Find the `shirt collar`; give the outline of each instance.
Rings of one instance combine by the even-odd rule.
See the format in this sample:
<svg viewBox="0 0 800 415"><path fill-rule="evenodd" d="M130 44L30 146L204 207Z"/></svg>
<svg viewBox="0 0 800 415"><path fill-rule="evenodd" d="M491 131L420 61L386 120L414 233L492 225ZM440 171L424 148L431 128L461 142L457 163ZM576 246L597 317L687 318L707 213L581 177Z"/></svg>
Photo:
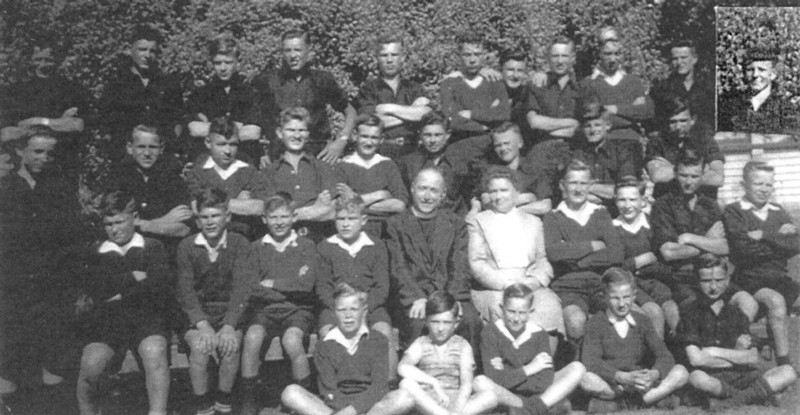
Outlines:
<svg viewBox="0 0 800 415"><path fill-rule="evenodd" d="M613 75L609 76L597 67L594 67L593 71L591 75L591 79L596 79L601 76L608 84L614 86L618 85L626 74L624 70L620 69Z"/></svg>
<svg viewBox="0 0 800 415"><path fill-rule="evenodd" d="M601 208L602 206L588 201L578 210L576 211L569 208L563 200L556 209L561 212L567 217L578 223L582 226L585 226L588 222L591 216L596 210Z"/></svg>
<svg viewBox="0 0 800 415"><path fill-rule="evenodd" d="M369 330L365 324L362 324L353 339L347 339L337 326L335 327L327 333L323 340L324 341L332 340L343 346L350 355L354 355L357 351L361 340L365 335L369 339Z"/></svg>
<svg viewBox="0 0 800 415"><path fill-rule="evenodd" d="M495 325L502 334L511 341L512 345L515 349L519 349L519 347L531 338L533 334L537 332L542 330L539 326L531 322L527 322L524 330L519 336L515 338L511 333L506 326L502 318L495 321Z"/></svg>
<svg viewBox="0 0 800 415"><path fill-rule="evenodd" d="M548 86L559 85L558 82L561 76L551 72L547 72L548 82ZM566 85L570 85L574 87L576 86L576 80L575 82L574 72L570 71L567 75L568 77L568 81Z"/></svg>
<svg viewBox="0 0 800 415"><path fill-rule="evenodd" d="M218 257L220 249L227 249L227 230L225 230L216 247L212 247L208 242L203 233L198 233L194 241L195 245L204 247L209 255L209 260L214 263Z"/></svg>
<svg viewBox="0 0 800 415"><path fill-rule="evenodd" d="M283 241L277 242L268 232L262 239L262 244L269 244L273 246L277 252L284 252L288 246L297 247L298 245L296 241L298 237L298 235L294 229L292 229L290 235L286 237Z"/></svg>
<svg viewBox="0 0 800 415"><path fill-rule="evenodd" d="M780 210L780 207L774 204L767 202L762 208L758 209L749 201L745 199L741 199L739 203L742 210L751 210L753 213L755 215L762 220L766 220L769 214L769 211L776 211Z"/></svg>
<svg viewBox="0 0 800 415"><path fill-rule="evenodd" d="M620 227L626 231L630 233L635 234L639 232L643 227L650 230L650 226L647 219L646 215L641 212L633 222L629 224L624 220L619 217L614 219L613 222L614 226Z"/></svg>
<svg viewBox="0 0 800 415"><path fill-rule="evenodd" d="M356 153L354 153L349 155L342 158L342 162L349 163L357 165L366 169L370 169L372 167L385 160L391 160L387 157L383 156L379 154L375 154L369 161L364 159Z"/></svg>
<svg viewBox="0 0 800 415"><path fill-rule="evenodd" d="M362 248L366 246L371 246L375 244L363 230L359 235L358 239L351 244L347 244L345 241L340 238L338 234L332 236L326 239L329 242L337 245L348 252L354 258Z"/></svg>
<svg viewBox="0 0 800 415"><path fill-rule="evenodd" d="M610 323L613 324L623 321L627 322L631 327L635 327L637 324L634 318L630 313L626 315L623 319L619 319L615 316L607 311L606 310L606 315Z"/></svg>
<svg viewBox="0 0 800 415"><path fill-rule="evenodd" d="M226 169L221 168L218 164L216 164L212 157L209 156L203 166L203 169L214 169L220 176L224 180L228 179L240 169L250 165L240 160L236 160Z"/></svg>
<svg viewBox="0 0 800 415"><path fill-rule="evenodd" d="M140 248L144 248L145 242L143 236L138 233L134 233L133 238L127 243L121 246L113 242L108 240L102 243L99 249L100 254L111 252L115 252L121 255L121 256L125 256L130 249L135 247Z"/></svg>

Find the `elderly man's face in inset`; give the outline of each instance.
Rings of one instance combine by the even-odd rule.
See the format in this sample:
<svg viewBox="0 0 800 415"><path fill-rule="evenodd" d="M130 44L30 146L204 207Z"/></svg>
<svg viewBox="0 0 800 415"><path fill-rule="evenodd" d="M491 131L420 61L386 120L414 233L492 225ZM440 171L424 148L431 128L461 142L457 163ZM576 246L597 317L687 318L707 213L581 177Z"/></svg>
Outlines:
<svg viewBox="0 0 800 415"><path fill-rule="evenodd" d="M411 191L412 201L414 209L423 214L429 214L434 212L440 207L445 195L445 183L442 175L432 171L422 171L415 180L411 187Z"/></svg>
<svg viewBox="0 0 800 415"><path fill-rule="evenodd" d="M762 91L771 85L777 78L777 73L773 62L768 60L763 61L754 61L748 66L747 73L750 83L751 92L757 93Z"/></svg>

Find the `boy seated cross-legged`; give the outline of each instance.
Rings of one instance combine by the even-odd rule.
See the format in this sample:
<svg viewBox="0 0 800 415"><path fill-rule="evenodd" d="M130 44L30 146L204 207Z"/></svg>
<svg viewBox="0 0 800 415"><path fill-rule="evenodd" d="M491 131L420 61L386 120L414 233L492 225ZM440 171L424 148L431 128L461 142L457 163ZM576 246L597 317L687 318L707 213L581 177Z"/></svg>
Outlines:
<svg viewBox="0 0 800 415"><path fill-rule="evenodd" d="M570 411L565 398L576 389L585 373L584 365L579 362L572 362L556 372L553 365L553 358L550 351L548 333L529 320L529 315L533 310L533 298L535 294L529 286L523 283L514 283L504 289L502 304L502 318L485 326L481 336L481 354L487 386L496 395L498 404L509 408L511 414L543 415L555 407Z"/></svg>
<svg viewBox="0 0 800 415"><path fill-rule="evenodd" d="M691 366L690 384L708 396L711 409L720 410L750 404L763 403L775 395L791 386L797 378L797 374L790 364L781 364L767 371L760 367L760 357L752 336L749 332L749 320L727 295L730 279L726 260L711 256L703 256L696 265L701 295L681 309L681 321L678 327L679 338L684 345L688 361Z"/></svg>
<svg viewBox="0 0 800 415"><path fill-rule="evenodd" d="M125 353L128 349L136 348L143 364L149 401L149 415L166 415L170 379L167 359L168 343L168 331L165 309L171 294L168 282L168 264L163 245L159 241L143 237L135 231L136 212L134 199L122 190L103 195L100 208L107 240L94 246L87 259L83 284L84 300L79 312L81 323L81 336L87 345L83 348L76 390L80 415L95 415L99 413L95 397L99 381L116 353Z"/></svg>
<svg viewBox="0 0 800 415"><path fill-rule="evenodd" d="M353 415L362 414L381 415L389 413L380 401L388 391L389 367L386 358L388 343L386 337L377 331L369 329L366 323L369 306L368 294L345 283L338 284L333 295L336 326L328 331L316 346L314 357L314 361L318 374L319 395L314 394L302 386L293 384L285 388L281 396L281 401L288 409L300 415Z"/></svg>
<svg viewBox="0 0 800 415"><path fill-rule="evenodd" d="M344 282L369 294L367 322L370 328L384 335L389 342L388 358L391 378L396 376L397 353L392 345L392 325L386 306L389 290L389 267L387 250L382 240L374 240L362 230L367 221L364 203L360 196L356 195L350 198L339 196L335 202L335 225L337 233L318 244L319 259L317 269L317 277L316 292L323 307L318 320L320 338L324 338L336 324L335 303L335 286Z"/></svg>
<svg viewBox="0 0 800 415"><path fill-rule="evenodd" d="M307 353L304 346L304 339L313 327L315 318L313 312L315 300L313 290L316 279L315 266L318 256L314 242L292 230L295 209L289 196L283 193L267 198L264 219L270 232L261 239L253 242L249 255L240 262L235 272L245 275L253 286L250 297L248 326L244 340L242 363L242 415L256 413L256 388L264 341L280 335L283 347L291 362L293 381L310 390L311 373Z"/></svg>
<svg viewBox="0 0 800 415"><path fill-rule="evenodd" d="M226 231L230 216L227 193L217 188L210 188L199 194L196 199L198 214L197 224L201 232L186 238L179 244L177 257L178 271L178 297L186 318L182 337L189 346L189 371L194 397L189 414L206 415L231 413L231 392L239 369L240 349L242 332L237 325L250 291L250 285L234 273L235 264L247 254L249 243L243 235ZM209 396L209 381L208 364L212 356L218 359L219 371L215 396Z"/></svg>
<svg viewBox="0 0 800 415"><path fill-rule="evenodd" d="M593 399L589 406L589 413L626 409L635 409L641 406L677 407L678 398L671 394L688 382L688 371L681 365L677 365L662 339L657 335L652 323L647 316L632 310L637 290L636 279L630 272L614 266L602 275L605 289L606 310L596 314L587 322L582 353L582 360L588 371L581 382L582 389L597 399Z"/></svg>

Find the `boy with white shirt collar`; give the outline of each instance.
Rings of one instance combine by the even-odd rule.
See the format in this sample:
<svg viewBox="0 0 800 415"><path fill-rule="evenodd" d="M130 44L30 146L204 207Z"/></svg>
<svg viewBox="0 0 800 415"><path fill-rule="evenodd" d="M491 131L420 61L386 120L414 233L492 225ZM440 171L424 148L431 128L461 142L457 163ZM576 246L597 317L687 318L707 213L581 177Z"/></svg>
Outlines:
<svg viewBox="0 0 800 415"><path fill-rule="evenodd" d="M582 363L575 361L555 372L547 332L530 320L529 315L533 311L534 291L525 283L515 283L506 287L503 292L502 309L502 318L485 326L481 335L481 355L484 371L489 380L487 385L497 397L498 404L509 408L512 415L517 414L544 415L576 389L585 373L585 369Z"/></svg>
<svg viewBox="0 0 800 415"><path fill-rule="evenodd" d="M313 361L318 369L319 397L298 384L289 385L282 393L281 400L291 410L302 415L328 415L387 414L392 413L381 405L376 405L389 390L388 383L390 372L385 357L389 348L386 337L374 330L369 330L366 324L369 302L367 293L344 283L339 283L333 294L336 319L336 326L321 337L322 341L317 344Z"/></svg>
<svg viewBox="0 0 800 415"><path fill-rule="evenodd" d="M373 239L362 230L367 220L364 203L360 196L356 195L352 197L340 196L335 201L335 223L337 234L319 243L317 247L319 255L316 291L323 308L319 316L320 337L324 337L336 324L334 293L337 285L344 283L369 294L367 322L370 328L384 335L388 341L392 338L392 325L386 306L389 293L389 273L388 252L382 240ZM390 366L390 374L394 377L398 357L390 340L388 355Z"/></svg>
<svg viewBox="0 0 800 415"><path fill-rule="evenodd" d="M309 239L292 229L295 211L291 199L288 195L280 193L267 199L264 219L269 231L263 238L252 243L250 254L240 262L235 272L252 282L247 332L245 336L242 360L242 383L243 399L242 414L257 414L256 397L257 378L262 355L262 346L265 339L279 336L292 365L292 376L295 382L306 389L310 388L310 368L303 340L313 327L315 319L313 312L316 298L312 295L316 277L315 266L318 256L315 244Z"/></svg>
<svg viewBox="0 0 800 415"><path fill-rule="evenodd" d="M587 412L592 413L657 405L674 409L678 405L677 398L671 393L687 384L689 376L687 370L681 365L675 365L675 361L662 339L658 336L648 317L632 309L637 290L635 277L629 272L615 266L604 273L602 281L605 288L606 310L595 314L587 323L581 359L588 370L581 382L582 389L597 399L593 399Z"/></svg>
<svg viewBox="0 0 800 415"><path fill-rule="evenodd" d="M342 182L336 184L336 188L339 194L349 198L356 194L360 195L366 206L366 212L369 220L365 229L368 234L376 238L381 238L384 231L386 218L405 210L408 199L408 192L399 169L394 161L377 153L379 146L383 140L384 123L376 113L359 118L356 122L355 152L343 158L341 162L335 167Z"/></svg>
<svg viewBox="0 0 800 415"><path fill-rule="evenodd" d="M564 311L564 319L568 338L576 344L583 336L585 322L589 313L602 308L602 295L601 274L608 268L622 263L623 251L619 236L612 223L611 216L605 208L588 200L590 188L593 180L589 166L579 160L573 160L568 166L560 185L563 195L563 200L557 208L544 216L545 243L547 258L553 267L555 277L549 286L561 298Z"/></svg>
<svg viewBox="0 0 800 415"><path fill-rule="evenodd" d="M228 199L224 191L216 188L206 190L196 198L198 213L197 224L201 232L187 237L179 244L177 253L178 275L178 297L186 317L181 337L189 347L189 369L194 397L189 413L206 415L231 412L231 391L238 372L242 332L238 325L250 288L246 281L234 273L235 264L247 255L249 241L243 236L226 230L231 215L227 207ZM215 396L209 396L208 365L211 355L219 357L219 376Z"/></svg>
<svg viewBox="0 0 800 415"><path fill-rule="evenodd" d="M643 211L645 205L644 196L644 183L632 176L625 176L615 186L615 202L620 215L612 221L619 233L624 250L624 260L621 267L636 276L637 287L636 304L651 319L660 338L664 339L665 329L665 320L674 336L679 320L678 306L672 298L672 292L664 281L668 282L671 274L670 268L659 261L652 249L653 232L648 217Z"/></svg>
<svg viewBox="0 0 800 415"><path fill-rule="evenodd" d="M797 307L800 294L800 285L788 275L788 259L800 252L800 240L797 229L788 213L779 205L770 201L774 191L775 171L773 167L762 161L752 160L745 165L743 175L744 199L726 206L722 218L731 253L731 260L735 266L732 281L751 294L761 305L766 306L768 320L775 343L776 363L780 365L789 363L789 341L787 325L787 318L790 308ZM752 322L756 315L748 315Z"/></svg>
<svg viewBox="0 0 800 415"><path fill-rule="evenodd" d="M168 330L165 311L173 292L169 289L168 264L163 245L157 240L146 238L135 232L136 206L132 197L124 191L116 191L103 196L100 208L107 240L93 247L87 261L83 289L86 301L80 312L82 323L81 337L85 343L76 390L80 415L93 415L99 413L94 397L100 378L116 353L124 353L131 348L137 348L143 363L150 407L149 415L166 415L170 379L167 359L168 341Z"/></svg>
<svg viewBox="0 0 800 415"><path fill-rule="evenodd" d="M192 197L195 197L206 188L217 187L225 191L229 198L229 210L234 215L231 230L238 231L252 238L256 235L260 222L257 218L262 215L267 188L265 176L254 167L236 158L238 153L239 141L238 130L234 122L226 117L218 117L211 121L209 133L205 140L206 146L209 150L210 154L204 163L198 164L188 172L186 178Z"/></svg>

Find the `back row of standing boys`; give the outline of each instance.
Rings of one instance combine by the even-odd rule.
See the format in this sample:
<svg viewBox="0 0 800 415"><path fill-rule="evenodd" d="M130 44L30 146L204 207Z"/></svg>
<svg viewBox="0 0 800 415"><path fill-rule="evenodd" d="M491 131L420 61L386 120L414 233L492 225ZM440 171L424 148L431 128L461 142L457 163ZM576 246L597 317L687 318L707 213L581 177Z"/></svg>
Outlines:
<svg viewBox="0 0 800 415"><path fill-rule="evenodd" d="M285 406L306 415L403 413L415 406L428 414L482 413L498 405L537 415L554 409L579 386L593 397L589 410L675 404L672 393L688 383L709 395L714 406L761 402L790 385L797 377L789 362L787 311L800 294L800 287L787 274L787 259L800 250L797 230L784 210L771 202L775 170L760 161L749 162L744 173L745 198L721 211L712 196L722 181L722 156L705 121L712 96L693 68L698 58L689 43L671 48L674 72L648 93L643 81L620 68L622 42L613 28L600 32L600 56L592 74L578 83L574 76L574 43L561 37L550 46L550 70L527 81L525 57L504 54L501 76L485 67L483 39L469 35L458 42L462 68L442 81L439 116L418 84L400 77L404 54L399 38L380 39L376 50L380 75L362 85L357 102L360 117L328 72L309 69L310 41L304 32L287 32L283 38L283 67L247 83L235 71L238 52L234 39L223 36L212 42L213 80L189 96L188 135L175 121L182 99L169 100L176 86L156 68L157 33L142 29L134 35L129 61L101 99L99 120L120 163L115 164L99 208L107 238L78 257L83 291L78 314L84 346L77 391L81 414L96 414L96 383L115 355L134 348L143 360L151 414L166 413L168 387L167 340L174 329L188 345L196 414L230 413L232 389L241 365L242 411L252 414L264 339L280 335L297 383L282 393ZM74 162L66 149L84 127L75 104L48 103L61 109L49 119L44 98L37 96L4 116L3 140L13 144L18 159L13 172L2 178L3 251L13 262L3 294L16 305L5 325L37 316L52 299L43 285L70 252L82 223L68 212L77 196L50 164L54 157L65 170ZM52 74L52 49L34 48L34 79L11 89L6 96L19 97L48 85L54 97L70 98L70 90ZM767 372L750 368L759 361L758 340L747 333L760 311L766 312L778 365ZM320 336L314 358L319 383L313 386L303 340L317 326ZM331 141L326 106L345 113L341 137ZM167 146L194 159L182 179L175 159L161 154ZM58 382L47 369L47 342L30 343L39 352L44 382ZM207 369L211 356L219 361L218 391L210 394ZM170 316L174 283L184 313L177 324ZM392 321L407 348L399 365L392 335ZM260 151L259 139L274 131L277 150ZM665 336L678 346L682 367L663 343ZM400 390L388 393L388 380L401 375ZM656 189L645 189L640 178L645 168ZM476 355L485 376L472 378ZM643 152L643 126L653 131ZM648 217L644 212L652 195L658 196ZM187 237L193 217L200 232ZM355 151L338 160L351 140ZM735 267L731 286L726 254Z"/></svg>

